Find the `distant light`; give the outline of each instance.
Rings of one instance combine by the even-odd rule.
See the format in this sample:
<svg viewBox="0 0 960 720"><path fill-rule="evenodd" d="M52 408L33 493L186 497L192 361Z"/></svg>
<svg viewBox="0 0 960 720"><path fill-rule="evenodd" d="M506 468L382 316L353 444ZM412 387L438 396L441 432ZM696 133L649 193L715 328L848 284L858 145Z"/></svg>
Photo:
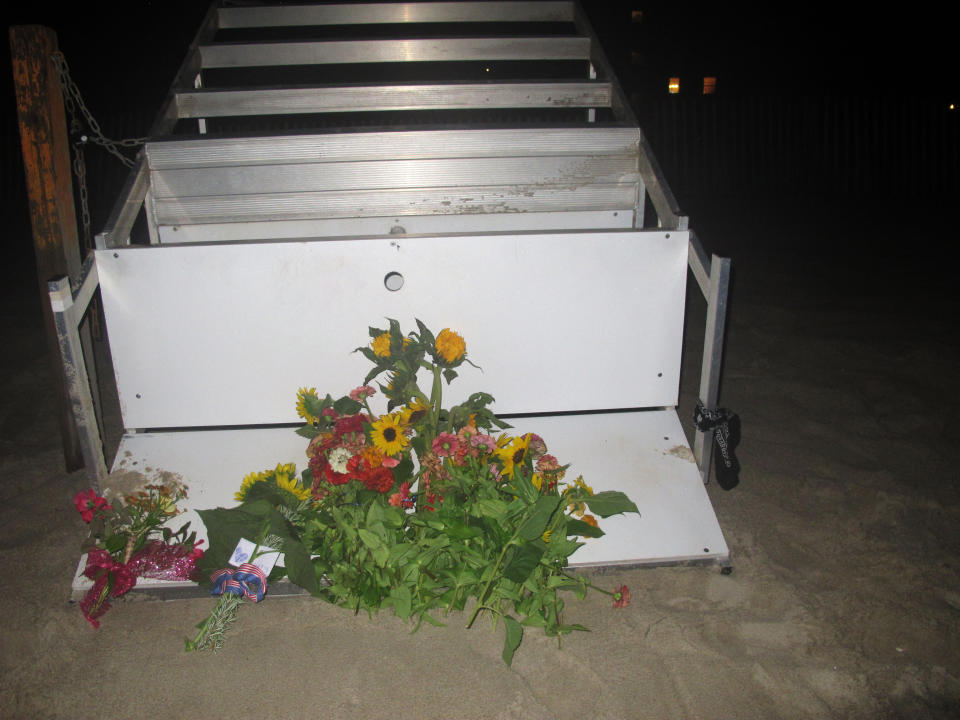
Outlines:
<svg viewBox="0 0 960 720"><path fill-rule="evenodd" d="M951 103L950 105L949 103L948 110L950 111L954 111L956 108L955 104Z"/></svg>
<svg viewBox="0 0 960 720"><path fill-rule="evenodd" d="M716 77L703 77L703 89L702 91L703 95L708 95L715 94L716 90L716 85L717 81Z"/></svg>
<svg viewBox="0 0 960 720"><path fill-rule="evenodd" d="M631 13L631 19L633 23L638 23L642 22L643 16L643 12L640 10L632 10Z"/></svg>
<svg viewBox="0 0 960 720"><path fill-rule="evenodd" d="M680 82L679 77L670 77L668 84L668 92L671 94L678 94L680 89Z"/></svg>
<svg viewBox="0 0 960 720"><path fill-rule="evenodd" d="M490 67L485 67L484 70L485 72L489 72L491 71Z"/></svg>

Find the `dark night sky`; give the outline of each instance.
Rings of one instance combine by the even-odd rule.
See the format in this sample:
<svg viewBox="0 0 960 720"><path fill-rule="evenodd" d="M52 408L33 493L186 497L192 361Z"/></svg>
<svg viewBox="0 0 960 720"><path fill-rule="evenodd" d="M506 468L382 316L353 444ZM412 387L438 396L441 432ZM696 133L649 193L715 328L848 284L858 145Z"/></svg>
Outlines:
<svg viewBox="0 0 960 720"><path fill-rule="evenodd" d="M584 2L624 85L648 84L659 89L669 75L717 75L719 92L726 94L841 94L950 95L958 90L955 30L942 9L934 11L922 3L910 5L910 11L837 11L846 4L783 4L699 3L686 0L605 0L601 2ZM55 29L76 77L94 104L118 95L157 107L208 4L202 0L135 0L69 4L41 0L26 6L4 9L7 25L25 23L45 24ZM640 25L630 23L630 9L642 9L644 16ZM639 52L641 64L630 64L631 51Z"/></svg>

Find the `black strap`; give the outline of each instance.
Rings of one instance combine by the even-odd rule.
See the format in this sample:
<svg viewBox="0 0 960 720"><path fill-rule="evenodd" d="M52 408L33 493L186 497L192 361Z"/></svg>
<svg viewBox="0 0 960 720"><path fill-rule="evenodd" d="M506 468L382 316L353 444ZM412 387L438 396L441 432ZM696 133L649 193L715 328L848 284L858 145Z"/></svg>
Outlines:
<svg viewBox="0 0 960 720"><path fill-rule="evenodd" d="M693 417L696 428L704 433L712 431L716 447L714 454L716 481L723 490L730 490L738 485L740 465L734 453L735 447L740 441L740 419L734 412L723 407L708 411L699 399Z"/></svg>

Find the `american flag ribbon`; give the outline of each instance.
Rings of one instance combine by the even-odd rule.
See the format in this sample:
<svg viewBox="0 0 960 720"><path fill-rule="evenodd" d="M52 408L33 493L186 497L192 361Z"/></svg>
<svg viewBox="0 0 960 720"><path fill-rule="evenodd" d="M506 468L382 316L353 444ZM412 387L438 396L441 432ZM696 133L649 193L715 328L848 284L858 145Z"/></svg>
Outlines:
<svg viewBox="0 0 960 720"><path fill-rule="evenodd" d="M258 602L262 600L266 592L267 582L266 576L260 568L248 563L243 563L236 570L222 569L217 571L210 577L214 584L210 595L220 595L226 593L238 595L242 595L253 602Z"/></svg>

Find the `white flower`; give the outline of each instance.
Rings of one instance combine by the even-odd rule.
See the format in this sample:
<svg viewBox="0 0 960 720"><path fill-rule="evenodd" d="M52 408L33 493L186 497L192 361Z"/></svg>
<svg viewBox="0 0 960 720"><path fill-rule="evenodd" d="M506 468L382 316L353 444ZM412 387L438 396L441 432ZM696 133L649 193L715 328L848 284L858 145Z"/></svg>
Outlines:
<svg viewBox="0 0 960 720"><path fill-rule="evenodd" d="M352 455L346 448L338 447L330 451L328 455L328 461L331 469L338 473L342 474L347 472L347 464Z"/></svg>

